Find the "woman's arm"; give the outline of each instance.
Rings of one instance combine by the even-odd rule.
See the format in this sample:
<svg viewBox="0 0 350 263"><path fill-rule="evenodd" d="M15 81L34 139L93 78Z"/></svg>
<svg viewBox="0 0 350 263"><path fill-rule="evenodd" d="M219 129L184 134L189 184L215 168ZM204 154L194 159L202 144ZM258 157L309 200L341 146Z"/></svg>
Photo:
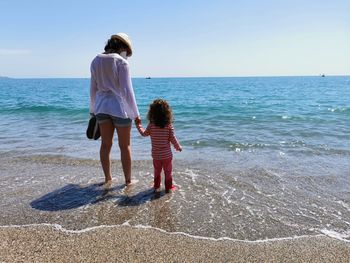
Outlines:
<svg viewBox="0 0 350 263"><path fill-rule="evenodd" d="M92 65L91 65L90 69L91 73L90 86L90 103L89 110L90 114L94 114L94 107L96 95L97 89L97 84L93 70Z"/></svg>
<svg viewBox="0 0 350 263"><path fill-rule="evenodd" d="M119 69L119 83L121 86L125 91L125 99L127 103L126 111L129 118L134 119L138 117L139 113L135 97L130 75L128 63L125 61L120 64Z"/></svg>

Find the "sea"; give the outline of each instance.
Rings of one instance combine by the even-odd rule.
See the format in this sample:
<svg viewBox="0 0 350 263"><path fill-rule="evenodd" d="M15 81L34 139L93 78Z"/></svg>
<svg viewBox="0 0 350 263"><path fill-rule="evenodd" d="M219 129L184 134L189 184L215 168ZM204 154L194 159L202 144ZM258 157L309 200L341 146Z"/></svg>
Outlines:
<svg viewBox="0 0 350 263"><path fill-rule="evenodd" d="M1 78L0 83L0 189L1 225L58 224L68 229L82 229L103 225L126 225L157 228L170 232L180 232L195 236L215 238L229 238L250 241L323 234L350 242L350 76L304 76L293 77L151 78L136 78L132 80L136 98L143 124L147 125L147 113L150 103L157 98L167 99L173 110L175 133L184 150L180 153L174 151L174 179L177 189L174 193L155 196L150 186L152 182L151 146L149 138L141 137L133 125L132 132L132 149L135 185L131 190L122 186L123 179L120 164L120 155L116 135L111 156L116 180L115 186L107 190L99 184L103 177L99 162L100 139L96 141L87 139L85 134L89 117L89 78L23 79Z"/></svg>

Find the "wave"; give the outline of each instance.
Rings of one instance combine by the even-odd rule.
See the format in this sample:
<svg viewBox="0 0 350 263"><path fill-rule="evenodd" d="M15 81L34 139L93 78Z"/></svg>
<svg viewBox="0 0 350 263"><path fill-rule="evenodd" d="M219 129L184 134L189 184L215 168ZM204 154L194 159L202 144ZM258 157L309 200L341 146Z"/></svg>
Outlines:
<svg viewBox="0 0 350 263"><path fill-rule="evenodd" d="M339 114L349 115L350 113L350 107L331 107L327 108L327 111L334 113Z"/></svg>
<svg viewBox="0 0 350 263"><path fill-rule="evenodd" d="M61 113L68 114L85 114L89 112L89 111L88 107L80 107L82 108L72 107L57 106L51 105L25 105L23 106L7 107L0 109L0 113L5 113L9 114L14 113L19 113L23 114L28 113L56 113L63 114Z"/></svg>
<svg viewBox="0 0 350 263"><path fill-rule="evenodd" d="M80 234L98 230L106 228L115 228L128 227L141 230L146 229L154 230L163 233L171 235L185 236L191 238L196 239L207 240L217 242L222 241L226 241L248 243L262 243L275 242L289 240L294 240L306 238L310 238L327 237L345 242L347 243L350 242L348 239L349 237L348 233L339 233L335 231L323 229L319 230L320 234L310 235L305 235L286 237L274 238L270 238L254 240L240 239L236 239L228 237L222 237L216 238L203 236L193 235L183 232L169 232L163 229L151 226L141 225L131 225L127 222L120 225L102 225L90 227L84 229L78 230L73 230L67 229L62 226L58 224L52 224L46 223L36 224L14 225L4 225L0 226L0 228L26 228L45 227L49 227L64 233L73 234Z"/></svg>
<svg viewBox="0 0 350 263"><path fill-rule="evenodd" d="M273 147L275 146L269 144L263 143L244 143L234 142L226 140L212 139L205 139L203 140L190 140L184 141L184 144L189 145L196 147L207 147L226 148L235 150L239 149L245 150L253 148L255 149L268 148L274 147L272 148L277 148L277 146Z"/></svg>
<svg viewBox="0 0 350 263"><path fill-rule="evenodd" d="M214 139L200 139L198 140L184 140L182 144L191 146L195 148L205 148L209 147L214 148L220 148L225 149L229 151L234 151L238 152L264 150L274 150L282 152L294 152L319 155L326 154L349 156L350 150L332 147L325 145L318 145L308 144L304 141L296 141L286 142L284 141L272 143L260 142L256 143L252 143L234 142L226 140Z"/></svg>

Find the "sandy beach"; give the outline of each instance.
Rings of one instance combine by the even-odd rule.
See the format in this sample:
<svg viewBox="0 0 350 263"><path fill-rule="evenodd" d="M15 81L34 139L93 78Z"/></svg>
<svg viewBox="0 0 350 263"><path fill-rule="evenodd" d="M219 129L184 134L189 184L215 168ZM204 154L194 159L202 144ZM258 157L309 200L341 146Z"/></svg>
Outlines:
<svg viewBox="0 0 350 263"><path fill-rule="evenodd" d="M350 254L350 247L349 243L344 242L321 236L269 241L250 242L226 240L201 239L181 234L172 234L154 229L143 229L127 226L101 227L82 232L71 232L60 229L55 226L46 225L41 226L11 227L0 227L0 233L2 237L0 243L0 262L152 262L259 262L349 262Z"/></svg>
<svg viewBox="0 0 350 263"><path fill-rule="evenodd" d="M309 224L301 217L296 215L292 220L301 220L299 225L288 223L283 216L279 223L273 215L267 214L263 217L251 210L239 205L245 200L237 198L237 205L224 198L218 184L212 187L208 184L205 170L200 171L192 164L178 162L175 170L176 182L179 187L174 194L167 195L163 193L157 198L149 188L151 163L147 161L134 162L134 178L139 182L129 189L125 189L121 183L122 176L119 171L116 175L117 183L107 191L97 183L101 181L99 161L53 156L33 156L31 157L1 157L0 184L1 209L0 220L0 262L166 262L349 262L350 254L350 244L347 232L328 232L324 226L317 227L315 222ZM243 192L253 189L243 177L230 182ZM113 168L116 172L121 170L120 163L115 160ZM263 180L269 179L264 174L260 174ZM320 220L328 220L324 215Z"/></svg>

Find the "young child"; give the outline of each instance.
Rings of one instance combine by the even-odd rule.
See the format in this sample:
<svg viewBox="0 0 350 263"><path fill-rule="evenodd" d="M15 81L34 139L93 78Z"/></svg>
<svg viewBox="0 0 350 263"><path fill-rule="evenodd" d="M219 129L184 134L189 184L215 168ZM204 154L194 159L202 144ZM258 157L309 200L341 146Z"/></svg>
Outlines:
<svg viewBox="0 0 350 263"><path fill-rule="evenodd" d="M151 138L153 163L154 169L154 188L156 192L160 192L161 176L162 169L164 169L165 179L165 189L167 193L176 189L172 182L172 152L170 143L172 143L175 149L181 152L182 148L177 139L174 133L174 129L172 124L173 120L173 116L172 111L167 101L162 99L155 99L150 106L147 117L149 121L149 123L146 129L142 128L141 120L136 118L135 123L139 133L143 136L150 136Z"/></svg>

